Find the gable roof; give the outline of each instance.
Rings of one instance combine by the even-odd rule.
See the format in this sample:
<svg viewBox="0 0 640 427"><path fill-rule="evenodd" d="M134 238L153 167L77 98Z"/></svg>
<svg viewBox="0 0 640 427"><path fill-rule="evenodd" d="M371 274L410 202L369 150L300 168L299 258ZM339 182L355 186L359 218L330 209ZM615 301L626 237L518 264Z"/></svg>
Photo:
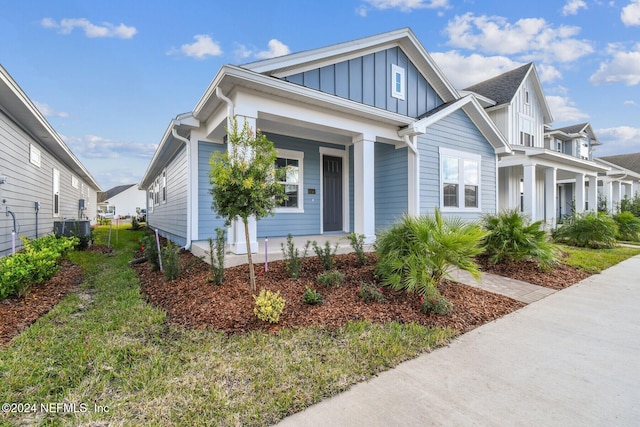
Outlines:
<svg viewBox="0 0 640 427"><path fill-rule="evenodd" d="M14 121L37 142L48 150L80 178L97 191L101 191L101 187L85 167L72 152L66 144L3 66L0 64L0 109Z"/></svg>
<svg viewBox="0 0 640 427"><path fill-rule="evenodd" d="M259 61L241 65L240 67L262 74L280 78L351 59L392 47L399 46L432 86L438 95L446 102L451 101L460 97L457 91L424 48L410 28L404 28L354 40Z"/></svg>
<svg viewBox="0 0 640 427"><path fill-rule="evenodd" d="M587 122L584 123L567 126L560 128L554 129L550 129L545 131L545 137L552 135L560 139L567 140L575 138L581 134L586 134L591 141L591 146L601 145L595 134L591 125Z"/></svg>
<svg viewBox="0 0 640 427"><path fill-rule="evenodd" d="M105 192L100 192L98 195L98 203L104 202L117 195L133 187L138 185L136 184L130 184L124 185L116 186L110 189Z"/></svg>
<svg viewBox="0 0 640 427"><path fill-rule="evenodd" d="M465 88L464 91L472 92L492 100L496 103L494 108L510 104L526 79L530 76L534 81L534 87L543 108L544 123L552 123L552 116L537 73L534 63L530 62L517 68L494 77Z"/></svg>
<svg viewBox="0 0 640 427"><path fill-rule="evenodd" d="M637 173L640 173L640 153L632 153L630 154L625 154L601 157L599 158L605 161L619 166Z"/></svg>

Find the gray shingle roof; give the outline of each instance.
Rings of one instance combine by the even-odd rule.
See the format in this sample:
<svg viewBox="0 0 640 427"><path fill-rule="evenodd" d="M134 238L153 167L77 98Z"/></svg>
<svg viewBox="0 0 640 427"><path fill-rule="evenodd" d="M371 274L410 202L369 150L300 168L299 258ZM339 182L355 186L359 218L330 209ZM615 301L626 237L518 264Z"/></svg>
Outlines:
<svg viewBox="0 0 640 427"><path fill-rule="evenodd" d="M582 123L580 124L572 125L547 131L548 132L560 131L569 134L573 134L582 132L589 123Z"/></svg>
<svg viewBox="0 0 640 427"><path fill-rule="evenodd" d="M601 159L638 173L640 173L640 153L632 153L630 154L626 154L616 155L610 156L600 157Z"/></svg>
<svg viewBox="0 0 640 427"><path fill-rule="evenodd" d="M130 184L126 185L122 185L114 187L110 189L105 192L102 192L98 193L98 203L108 200L118 194L122 193L123 191L127 190L132 187L138 185L136 184Z"/></svg>
<svg viewBox="0 0 640 427"><path fill-rule="evenodd" d="M521 84L529 71L533 65L533 61L515 69L476 84L469 87L463 90L474 92L496 101L496 105L505 104L511 102Z"/></svg>

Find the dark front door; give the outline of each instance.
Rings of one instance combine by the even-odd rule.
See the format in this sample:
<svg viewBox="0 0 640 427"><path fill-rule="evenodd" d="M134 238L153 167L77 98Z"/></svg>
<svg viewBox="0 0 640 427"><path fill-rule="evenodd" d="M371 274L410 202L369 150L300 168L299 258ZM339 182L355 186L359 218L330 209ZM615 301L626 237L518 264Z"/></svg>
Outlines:
<svg viewBox="0 0 640 427"><path fill-rule="evenodd" d="M323 156L323 229L325 232L330 231L339 231L343 230L343 220L342 171L342 157Z"/></svg>

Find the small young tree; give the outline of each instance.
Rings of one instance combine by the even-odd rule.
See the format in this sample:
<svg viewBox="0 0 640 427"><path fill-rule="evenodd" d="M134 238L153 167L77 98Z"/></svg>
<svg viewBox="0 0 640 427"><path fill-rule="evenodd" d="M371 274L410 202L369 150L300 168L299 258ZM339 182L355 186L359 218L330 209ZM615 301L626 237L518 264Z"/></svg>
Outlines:
<svg viewBox="0 0 640 427"><path fill-rule="evenodd" d="M274 208L286 198L283 187L275 177L275 163L277 156L277 152L272 142L259 131L255 133L251 130L246 120L240 130L236 118L232 122L232 128L228 130L228 150L223 153L215 152L210 159L210 182L213 186L210 192L213 197L212 207L220 216L224 218L228 227L235 219L240 218L244 224L252 293L256 290L255 277L251 253L248 222L250 217L254 216L257 220L271 214Z"/></svg>

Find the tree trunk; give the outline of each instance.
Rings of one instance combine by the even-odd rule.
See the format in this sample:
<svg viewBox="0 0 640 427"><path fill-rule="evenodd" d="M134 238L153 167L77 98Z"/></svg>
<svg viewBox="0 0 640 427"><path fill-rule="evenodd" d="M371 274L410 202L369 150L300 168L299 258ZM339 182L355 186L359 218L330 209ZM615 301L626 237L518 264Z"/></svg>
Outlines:
<svg viewBox="0 0 640 427"><path fill-rule="evenodd" d="M251 249L250 244L250 240L248 222L248 218L243 218L244 225L245 229L245 237L247 250L247 254L250 273L250 279L251 289L252 293L256 291L255 273L253 265Z"/></svg>

